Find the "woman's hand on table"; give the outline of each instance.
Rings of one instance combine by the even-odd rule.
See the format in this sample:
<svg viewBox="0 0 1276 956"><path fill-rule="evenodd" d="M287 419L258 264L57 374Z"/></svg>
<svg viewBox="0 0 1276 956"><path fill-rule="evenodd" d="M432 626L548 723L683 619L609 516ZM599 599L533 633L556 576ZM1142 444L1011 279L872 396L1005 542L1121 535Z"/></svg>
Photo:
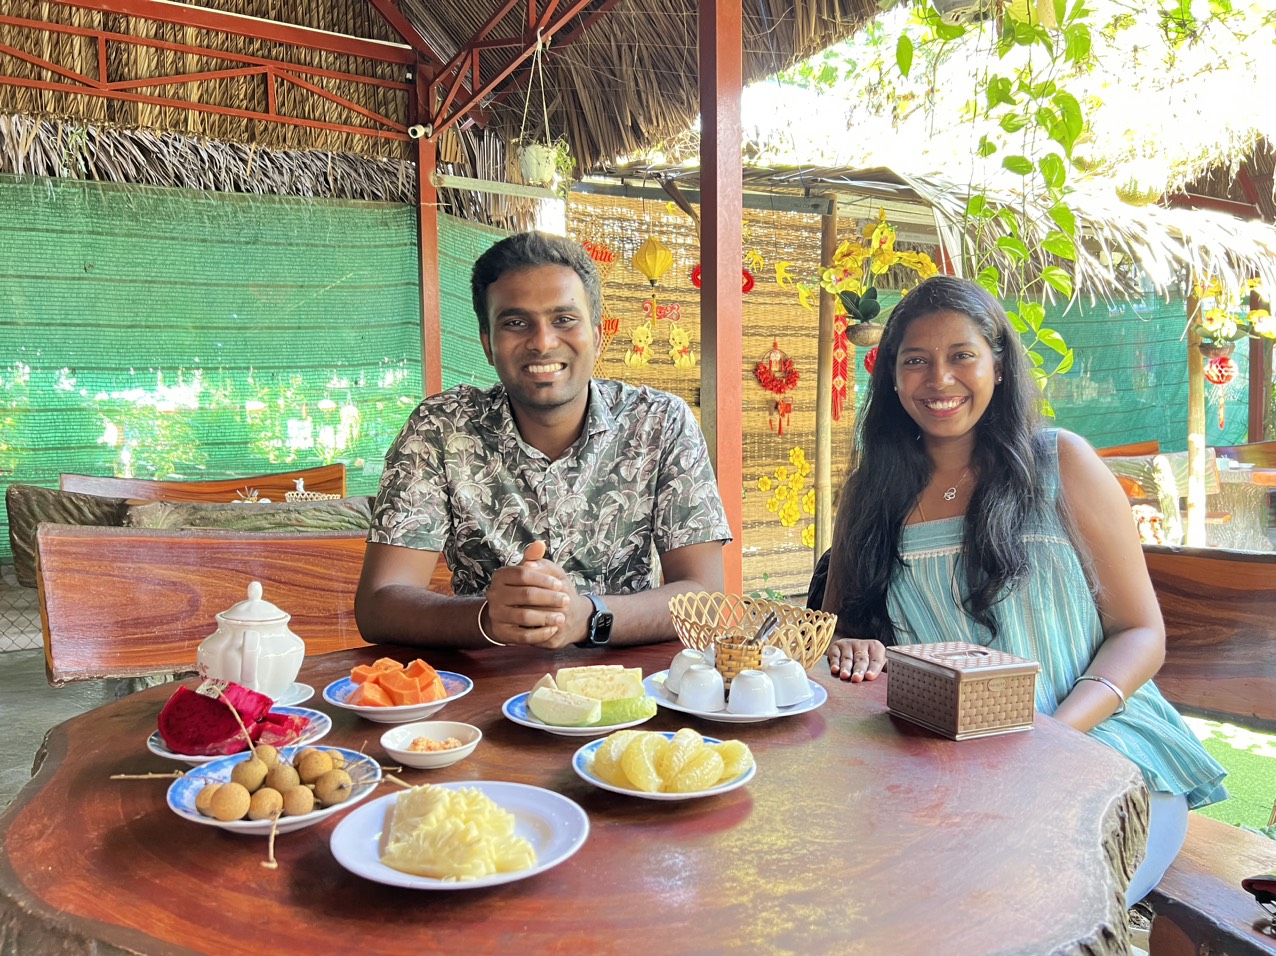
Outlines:
<svg viewBox="0 0 1276 956"><path fill-rule="evenodd" d="M882 641L844 638L834 641L826 655L830 666L830 673L841 680L856 683L866 680L874 680L884 669L886 661L885 647Z"/></svg>

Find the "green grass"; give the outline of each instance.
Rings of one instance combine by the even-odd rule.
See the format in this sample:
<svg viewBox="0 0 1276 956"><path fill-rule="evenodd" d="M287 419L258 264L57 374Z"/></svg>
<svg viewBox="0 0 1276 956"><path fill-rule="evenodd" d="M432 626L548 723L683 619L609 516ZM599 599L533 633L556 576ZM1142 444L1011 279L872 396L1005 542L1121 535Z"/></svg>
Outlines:
<svg viewBox="0 0 1276 956"><path fill-rule="evenodd" d="M1185 719L1208 753L1226 768L1229 774L1224 783L1229 793L1229 799L1202 809L1197 812L1226 823L1257 828L1266 827L1276 798L1276 735L1257 733L1236 725L1189 717Z"/></svg>

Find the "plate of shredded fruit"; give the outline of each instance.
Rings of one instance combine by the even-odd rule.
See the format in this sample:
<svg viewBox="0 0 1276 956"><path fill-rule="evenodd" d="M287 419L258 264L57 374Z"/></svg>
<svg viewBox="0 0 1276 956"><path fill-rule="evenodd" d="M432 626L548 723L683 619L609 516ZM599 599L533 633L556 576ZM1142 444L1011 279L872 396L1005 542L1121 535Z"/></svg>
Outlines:
<svg viewBox="0 0 1276 956"><path fill-rule="evenodd" d="M588 815L573 801L553 791L513 782L473 781L428 785L394 793L363 805L343 819L333 831L329 845L338 863L353 874L386 885L417 889L456 890L489 887L537 875L567 860L581 848L589 833Z"/></svg>
<svg viewBox="0 0 1276 956"><path fill-rule="evenodd" d="M324 689L322 698L335 706L352 711L369 720L382 723L400 723L422 720L434 714L449 703L466 695L473 689L473 681L463 675L447 671L437 671L419 658L405 665L389 658L382 658L370 665L359 665L353 669L350 677L333 682Z"/></svg>
<svg viewBox="0 0 1276 956"><path fill-rule="evenodd" d="M658 713L656 704L644 688L641 669L612 664L560 668L556 674L546 674L536 682L531 691L510 697L502 706L502 714L516 724L564 736L596 736L643 723Z"/></svg>
<svg viewBox="0 0 1276 956"><path fill-rule="evenodd" d="M683 728L676 732L622 731L583 746L573 755L572 768L580 778L602 789L656 801L679 801L724 794L748 783L756 775L756 765L749 747L740 740L723 741L710 737L703 737L693 729Z"/></svg>

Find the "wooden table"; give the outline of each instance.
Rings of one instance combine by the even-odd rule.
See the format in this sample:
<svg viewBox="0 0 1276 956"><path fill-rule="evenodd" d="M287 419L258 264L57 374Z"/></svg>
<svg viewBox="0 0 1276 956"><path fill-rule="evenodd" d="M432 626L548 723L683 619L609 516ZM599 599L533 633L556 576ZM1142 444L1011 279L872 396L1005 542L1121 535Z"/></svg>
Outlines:
<svg viewBox="0 0 1276 956"><path fill-rule="evenodd" d="M472 676L476 689L439 715L481 726L486 737L471 757L443 771L404 771L407 781L509 780L551 788L577 801L591 817L590 838L576 856L535 878L475 891L438 893L392 888L358 879L335 863L327 843L336 819L277 838L278 870L262 868L266 841L183 822L164 805L168 781L110 781L111 773L173 770L143 745L172 686L141 692L59 725L48 734L35 777L0 819L0 953L240 953L709 953L968 954L1125 953L1128 943L1122 892L1145 843L1146 799L1140 775L1123 757L1046 717L1030 732L959 742L947 741L885 713L885 681L850 687L813 673L831 692L827 705L809 714L757 724L716 724L663 710L645 728L671 730L689 724L707 735L744 738L757 754L758 775L747 787L717 797L670 804L602 792L573 775L569 758L582 741L524 728L502 718L499 705L554 666L609 661L663 670L677 645L625 650L546 653L518 650L429 655L434 665ZM395 648L370 648L308 659L300 677L318 690L387 651L407 661L415 654ZM327 742L378 754L384 728L323 703L334 719Z"/></svg>

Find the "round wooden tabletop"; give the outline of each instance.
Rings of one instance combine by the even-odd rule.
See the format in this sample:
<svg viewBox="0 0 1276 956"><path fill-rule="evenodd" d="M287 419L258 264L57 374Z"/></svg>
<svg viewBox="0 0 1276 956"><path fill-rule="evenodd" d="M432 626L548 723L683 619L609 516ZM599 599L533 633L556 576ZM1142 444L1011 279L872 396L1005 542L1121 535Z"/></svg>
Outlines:
<svg viewBox="0 0 1276 956"><path fill-rule="evenodd" d="M569 759L583 741L515 725L500 714L501 703L558 666L609 661L661 671L677 644L607 651L430 653L431 664L473 677L476 689L438 715L479 725L485 736L475 753L447 770L399 772L407 783L478 780L520 782L558 791L584 807L592 826L578 854L536 877L489 888L445 893L393 888L354 877L333 859L328 839L342 815L277 839L278 870L265 868L266 840L188 823L166 808L167 780L110 780L112 774L172 771L175 765L149 753L144 743L172 686L143 691L50 730L35 777L0 819L0 952L29 953L517 953L595 954L749 952L904 954L1121 953L1129 948L1122 891L1145 842L1146 798L1140 775L1124 758L1049 718L1038 716L1032 731L955 743L887 714L884 680L844 686L817 667L813 675L830 693L826 705L809 713L750 725L711 722L663 709L643 729L695 728L708 736L744 739L757 755L757 775L747 786L723 795L682 802L654 802L596 789L573 774ZM406 661L418 655L403 648L370 648L307 659L300 678L317 689L311 705L333 716L327 743L362 750L388 763L378 739L386 728L324 703L320 691L354 666L387 654Z"/></svg>

